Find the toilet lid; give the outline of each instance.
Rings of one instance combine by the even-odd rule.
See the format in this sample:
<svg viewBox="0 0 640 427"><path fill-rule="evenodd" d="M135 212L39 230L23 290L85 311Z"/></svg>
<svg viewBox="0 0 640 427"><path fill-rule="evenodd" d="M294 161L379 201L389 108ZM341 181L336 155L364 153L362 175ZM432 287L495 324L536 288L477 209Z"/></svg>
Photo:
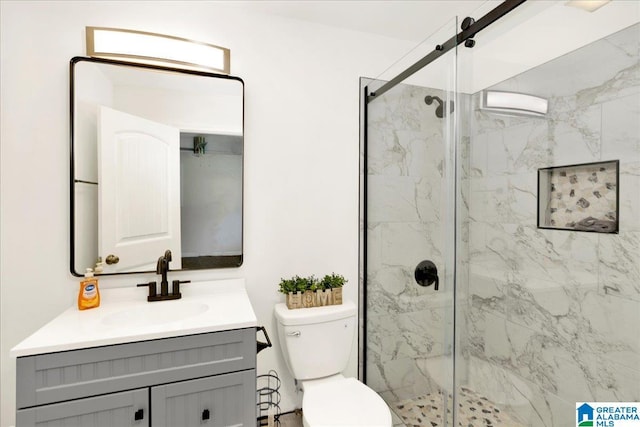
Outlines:
<svg viewBox="0 0 640 427"><path fill-rule="evenodd" d="M303 417L308 426L391 426L391 414L389 408L381 397L370 388L353 378L343 378L319 384L308 390L304 391L303 398Z"/></svg>

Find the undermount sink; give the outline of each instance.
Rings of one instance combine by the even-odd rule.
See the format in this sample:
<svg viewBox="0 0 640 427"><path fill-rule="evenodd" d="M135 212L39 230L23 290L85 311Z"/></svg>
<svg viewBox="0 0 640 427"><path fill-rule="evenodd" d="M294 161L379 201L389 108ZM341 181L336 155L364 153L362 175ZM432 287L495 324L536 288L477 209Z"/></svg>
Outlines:
<svg viewBox="0 0 640 427"><path fill-rule="evenodd" d="M106 326L137 326L147 324L151 324L155 325L174 322L184 320L201 314L209 310L209 305L200 302L180 301L163 301L161 302L147 303L143 306L116 312L108 315L102 319L102 323Z"/></svg>

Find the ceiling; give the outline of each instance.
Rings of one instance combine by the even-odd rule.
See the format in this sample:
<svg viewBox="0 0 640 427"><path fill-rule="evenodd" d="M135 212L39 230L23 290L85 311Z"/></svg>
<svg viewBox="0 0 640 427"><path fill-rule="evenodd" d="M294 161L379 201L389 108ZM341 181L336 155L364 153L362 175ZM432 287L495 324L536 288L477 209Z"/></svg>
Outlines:
<svg viewBox="0 0 640 427"><path fill-rule="evenodd" d="M471 15L485 1L477 0L381 0L377 1L365 0L330 0L284 1L256 1L244 4L254 12L259 12L341 28L375 34L396 39L418 42L422 41L436 29L453 19L456 15L465 16ZM500 0L492 2L498 4Z"/></svg>
<svg viewBox="0 0 640 427"><path fill-rule="evenodd" d="M614 0L592 13L573 7L567 7L567 0L530 0L476 35L476 45L473 49L459 48L458 69L471 70L460 82L459 91L472 93L507 79L623 29L640 21L640 0ZM501 0L316 0L265 0L261 1L237 1L231 3L252 12L267 14L350 30L369 33L414 43L415 48L408 52L398 52L398 61L393 64L381 64L379 79L388 80L407 68L432 50L434 46L447 40L452 34L454 18L461 19L468 16L478 19L500 4ZM451 63L440 59L415 75L406 82L441 88L446 88Z"/></svg>

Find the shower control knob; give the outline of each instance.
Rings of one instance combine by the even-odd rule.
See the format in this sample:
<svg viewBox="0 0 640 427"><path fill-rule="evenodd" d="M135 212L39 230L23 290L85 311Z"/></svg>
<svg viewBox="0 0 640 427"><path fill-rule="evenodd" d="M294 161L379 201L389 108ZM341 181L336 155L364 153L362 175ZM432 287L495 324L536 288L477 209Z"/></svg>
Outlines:
<svg viewBox="0 0 640 427"><path fill-rule="evenodd" d="M117 264L119 261L119 257L116 255L110 254L106 257L105 261L108 265Z"/></svg>
<svg viewBox="0 0 640 427"><path fill-rule="evenodd" d="M419 263L416 268L414 273L414 277L417 283L421 286L425 287L430 286L433 284L436 291L439 289L439 280L437 268L433 262L428 260L424 260Z"/></svg>

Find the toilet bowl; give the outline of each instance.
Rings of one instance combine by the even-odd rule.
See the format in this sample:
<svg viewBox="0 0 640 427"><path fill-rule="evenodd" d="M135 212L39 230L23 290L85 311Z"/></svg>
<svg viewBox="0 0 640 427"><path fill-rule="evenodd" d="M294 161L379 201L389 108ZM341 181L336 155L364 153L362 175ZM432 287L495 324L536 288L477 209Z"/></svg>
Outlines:
<svg viewBox="0 0 640 427"><path fill-rule="evenodd" d="M289 310L283 303L275 305L274 313L277 321L279 341L287 366L292 374L300 383L303 393L302 410L304 427L347 426L363 426L390 427L392 423L391 412L382 398L374 391L356 379L344 377L341 373L347 366L355 334L357 308L353 302L345 301L340 305Z"/></svg>
<svg viewBox="0 0 640 427"><path fill-rule="evenodd" d="M305 384L305 390L303 396L303 423L305 427L326 426L391 426L391 415L389 409L383 399L374 391L359 381L353 378L345 378L341 374L319 384Z"/></svg>

